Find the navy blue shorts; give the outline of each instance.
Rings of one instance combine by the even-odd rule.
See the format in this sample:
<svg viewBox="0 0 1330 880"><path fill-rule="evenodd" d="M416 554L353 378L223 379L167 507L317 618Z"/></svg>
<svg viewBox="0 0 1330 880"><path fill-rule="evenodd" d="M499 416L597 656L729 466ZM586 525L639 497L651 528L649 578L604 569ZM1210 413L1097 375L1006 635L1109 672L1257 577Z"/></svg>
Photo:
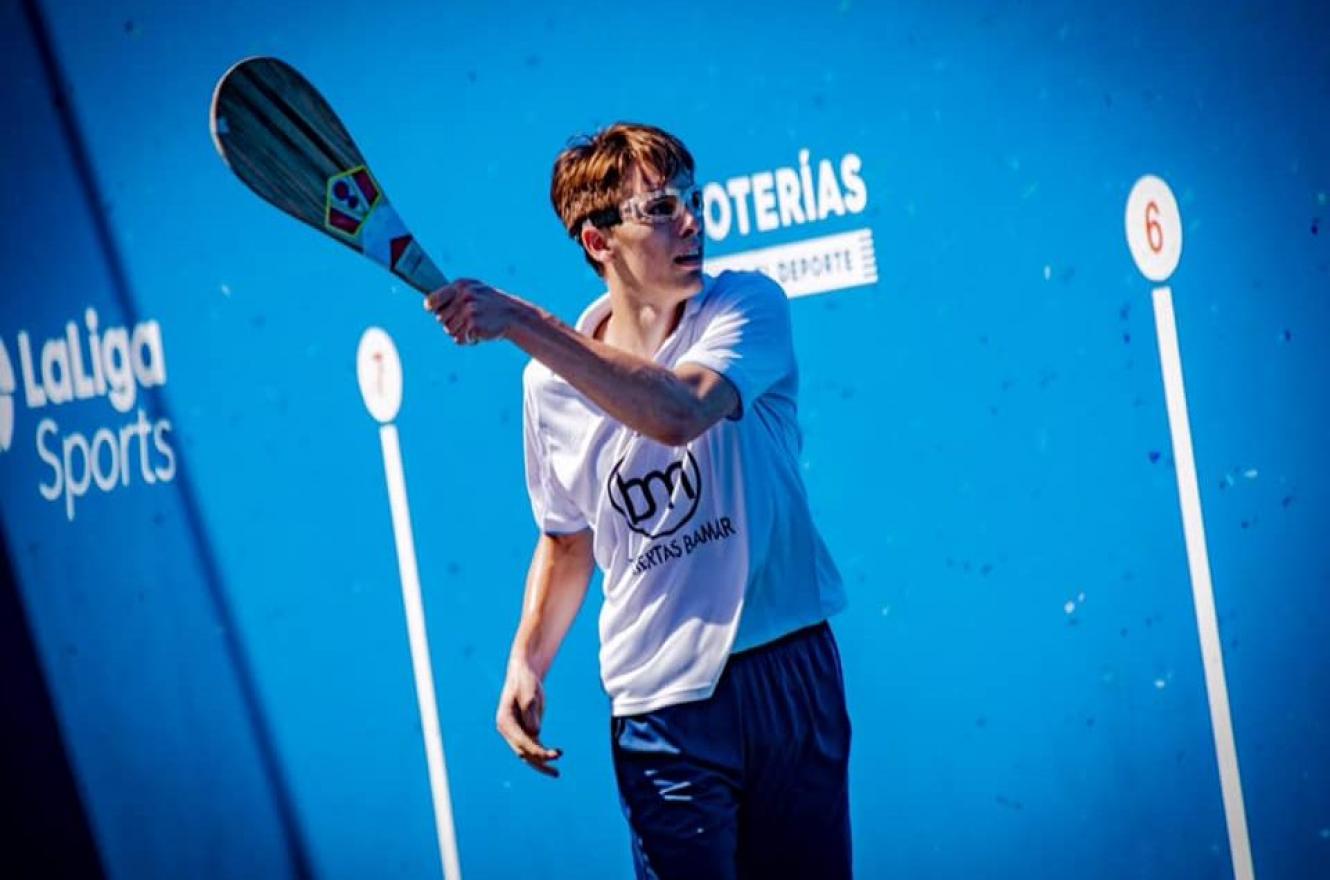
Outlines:
<svg viewBox="0 0 1330 880"><path fill-rule="evenodd" d="M828 880L851 877L851 842L848 799L848 757L851 736L838 651L829 626L825 622L731 657L711 698L611 720L613 758L623 809L630 826L634 863L638 880L734 880L754 878L816 878Z"/></svg>

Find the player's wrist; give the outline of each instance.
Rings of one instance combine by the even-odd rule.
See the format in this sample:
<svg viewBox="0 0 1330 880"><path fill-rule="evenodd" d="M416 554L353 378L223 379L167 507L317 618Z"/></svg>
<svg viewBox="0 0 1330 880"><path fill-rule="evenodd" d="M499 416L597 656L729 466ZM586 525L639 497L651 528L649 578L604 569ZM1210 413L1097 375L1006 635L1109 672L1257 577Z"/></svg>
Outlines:
<svg viewBox="0 0 1330 880"><path fill-rule="evenodd" d="M543 680L552 661L552 655L533 642L521 644L515 644L512 649L508 661L508 669L510 673L517 672L533 675L539 679Z"/></svg>
<svg viewBox="0 0 1330 880"><path fill-rule="evenodd" d="M508 672L510 676L516 675L533 677L542 683L549 669L549 661L534 654L523 654L510 657L508 665Z"/></svg>
<svg viewBox="0 0 1330 880"><path fill-rule="evenodd" d="M505 337L516 343L520 346L524 340L528 340L534 335L539 333L542 327L557 319L550 313L535 304L513 297L513 313L504 333Z"/></svg>
<svg viewBox="0 0 1330 880"><path fill-rule="evenodd" d="M525 319L525 314L532 307L524 301L511 295L507 295L507 302L506 317L499 335L503 338L514 341L514 333L521 326Z"/></svg>

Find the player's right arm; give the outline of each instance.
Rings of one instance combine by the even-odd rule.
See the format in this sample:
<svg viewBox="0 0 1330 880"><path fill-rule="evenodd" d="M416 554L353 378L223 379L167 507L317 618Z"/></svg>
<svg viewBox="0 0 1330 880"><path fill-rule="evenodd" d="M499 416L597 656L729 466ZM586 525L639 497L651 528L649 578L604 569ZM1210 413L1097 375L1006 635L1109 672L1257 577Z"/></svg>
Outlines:
<svg viewBox="0 0 1330 880"><path fill-rule="evenodd" d="M496 715L496 728L518 756L540 772L558 777L558 770L549 763L562 755L561 750L548 748L539 739L544 709L543 682L556 654L584 600L593 570L592 531L587 529L572 534L562 535L542 534L537 542L528 573L521 618L510 652L505 680Z"/></svg>

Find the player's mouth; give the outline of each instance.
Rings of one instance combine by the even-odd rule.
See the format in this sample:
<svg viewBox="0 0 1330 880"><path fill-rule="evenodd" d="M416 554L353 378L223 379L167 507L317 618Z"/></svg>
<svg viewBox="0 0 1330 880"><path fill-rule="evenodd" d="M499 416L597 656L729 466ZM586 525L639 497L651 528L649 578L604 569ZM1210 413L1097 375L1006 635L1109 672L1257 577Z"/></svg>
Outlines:
<svg viewBox="0 0 1330 880"><path fill-rule="evenodd" d="M700 249L699 250L675 257L674 260L675 264L683 266L687 268L700 268L702 264L702 253Z"/></svg>

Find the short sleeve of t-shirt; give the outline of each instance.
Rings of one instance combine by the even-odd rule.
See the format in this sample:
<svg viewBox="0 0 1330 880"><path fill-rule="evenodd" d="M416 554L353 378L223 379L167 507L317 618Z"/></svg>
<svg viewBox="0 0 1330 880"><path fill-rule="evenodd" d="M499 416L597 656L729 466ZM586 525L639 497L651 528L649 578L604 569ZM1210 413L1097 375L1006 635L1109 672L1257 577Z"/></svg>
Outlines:
<svg viewBox="0 0 1330 880"><path fill-rule="evenodd" d="M551 468L549 452L540 422L539 382L533 365L524 372L523 381L524 404L523 413L525 474L533 516L538 526L543 532L553 534L569 534L581 531L589 527L585 517L554 478Z"/></svg>
<svg viewBox="0 0 1330 880"><path fill-rule="evenodd" d="M721 374L735 386L740 398L740 410L732 418L739 418L763 395L795 369L788 297L776 282L761 273L724 273L717 279L713 302L707 304L706 326L695 343L676 361L676 365L686 362L698 363Z"/></svg>

